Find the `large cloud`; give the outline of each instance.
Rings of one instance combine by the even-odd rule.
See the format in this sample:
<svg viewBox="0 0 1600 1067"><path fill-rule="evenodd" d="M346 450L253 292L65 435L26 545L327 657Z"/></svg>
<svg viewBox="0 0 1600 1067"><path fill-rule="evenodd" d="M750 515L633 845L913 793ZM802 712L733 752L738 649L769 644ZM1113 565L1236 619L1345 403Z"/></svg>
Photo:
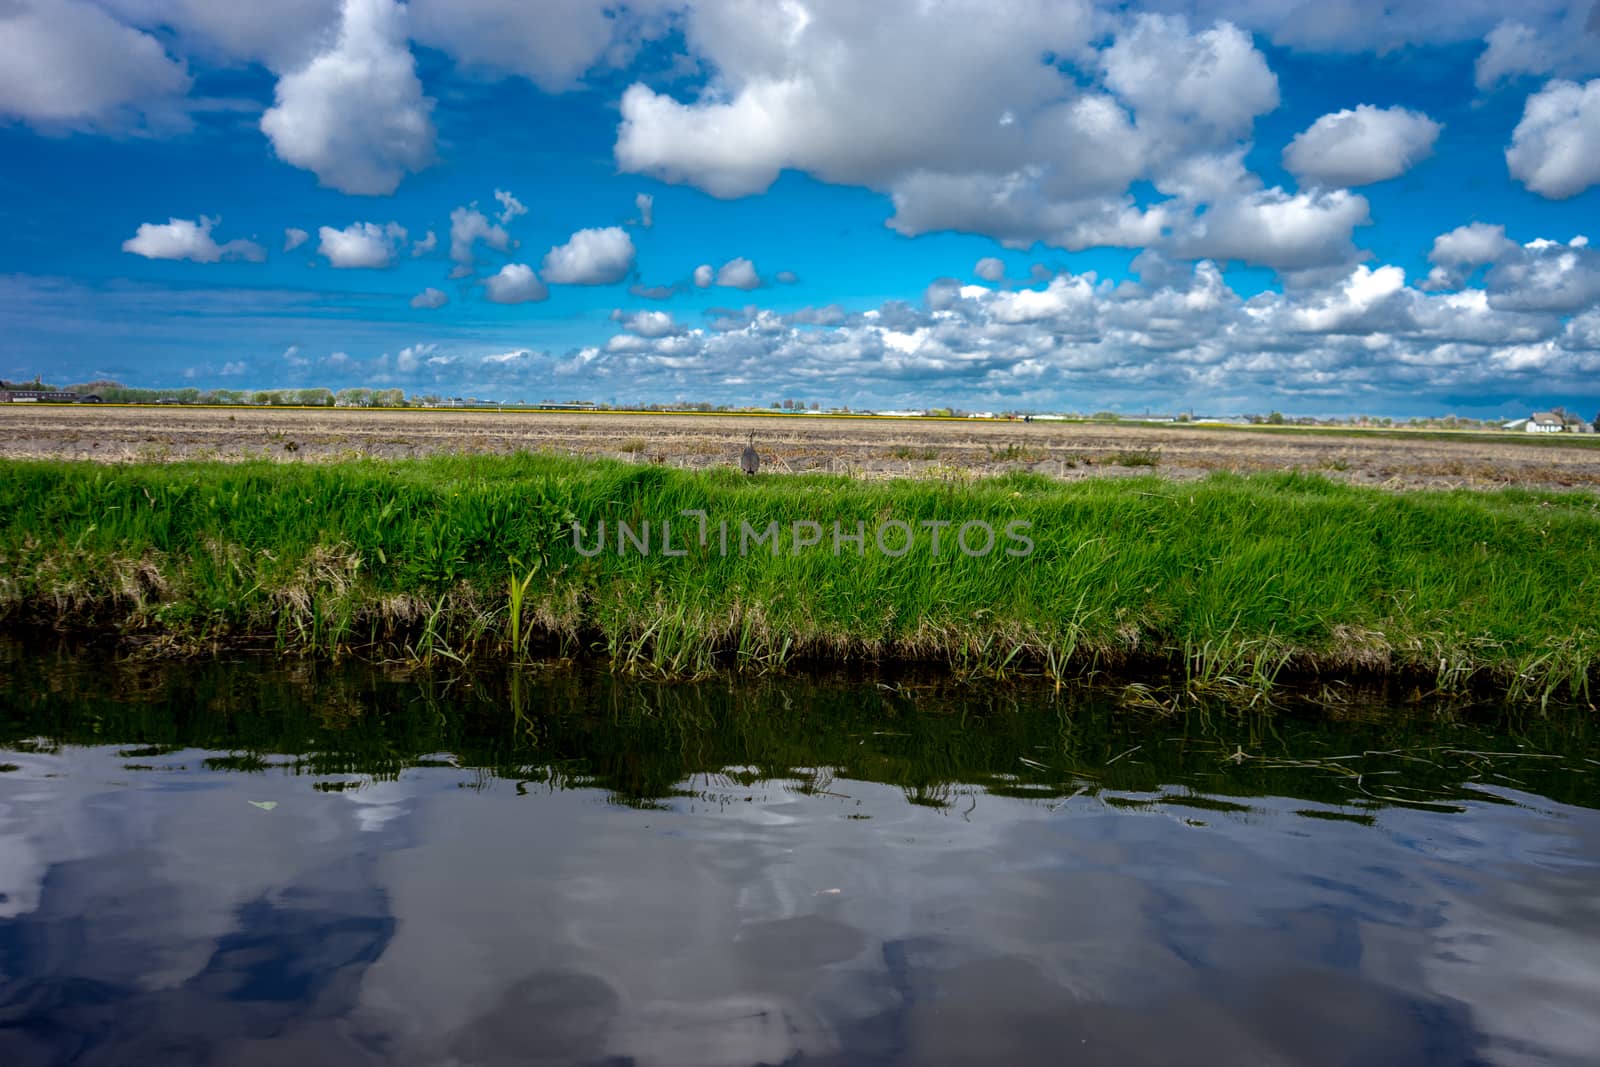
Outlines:
<svg viewBox="0 0 1600 1067"><path fill-rule="evenodd" d="M811 0L807 3L711 3L696 6L687 17L688 44L716 69L712 84L698 100L685 104L637 83L624 94L616 155L624 169L694 184L724 198L761 192L788 166L809 171L827 180L881 188L917 166L964 170L1002 160L1023 161L1029 140L1024 124L1001 124L1007 111L1022 118L1066 95L1066 77L1040 61L1047 51L1070 55L1086 45L1094 29L1087 5L1069 0L1022 0L999 8L983 0L953 0L935 7L906 0L884 0L868 9L853 0Z"/></svg>
<svg viewBox="0 0 1600 1067"><path fill-rule="evenodd" d="M1284 165L1303 183L1334 187L1369 184L1397 177L1430 154L1442 127L1423 113L1396 107L1381 109L1366 104L1325 115L1293 139L1283 154Z"/></svg>
<svg viewBox="0 0 1600 1067"><path fill-rule="evenodd" d="M1182 19L1142 16L1128 23L1102 56L1089 49L1096 22L1085 5L1037 0L1000 7L968 0L933 7L905 0L876 4L869 19L852 3L818 0L809 4L715 6L691 15L691 41L719 72L709 92L687 105L637 84L626 92L615 154L623 168L697 186L724 198L763 191L783 168L803 169L824 179L896 192L897 203L917 196L917 180L932 176L984 184L1010 174L1012 183L1034 184L1047 202L1117 194L1172 154L1247 136L1254 117L1277 106L1277 81L1246 35L1226 24L1191 32ZM1085 78L1100 78L1105 89L1081 89L1074 76L1044 61L1047 56L1074 60Z"/></svg>
<svg viewBox="0 0 1600 1067"><path fill-rule="evenodd" d="M1280 101L1276 78L1246 32L1226 22L1196 26L1175 15L1096 16L1080 3L1021 2L1000 8L970 0L933 6L908 0L875 4L870 17L846 0L798 0L780 5L727 4L698 7L688 15L688 43L714 70L710 85L696 100L681 101L638 83L625 92L615 152L620 167L731 198L764 191L786 167L890 193L895 209L888 225L908 237L945 229L988 235L1019 249L1039 241L1065 248L1160 246L1179 255L1220 257L1291 270L1344 265L1354 257L1353 229L1369 221L1366 200L1340 193L1294 195L1266 187L1239 164L1256 119ZM1152 181L1169 199L1140 203L1132 193L1137 181ZM1103 51L1095 48L1099 29L1114 30ZM1192 176L1209 169L1221 177L1197 183Z"/></svg>
<svg viewBox="0 0 1600 1067"><path fill-rule="evenodd" d="M322 184L352 195L387 195L393 193L406 173L423 169L433 161L434 129L431 117L432 101L424 96L406 38L404 9L392 0L345 0L338 38L304 66L279 78L273 106L263 115L260 125L281 160L314 173Z"/></svg>
<svg viewBox="0 0 1600 1067"><path fill-rule="evenodd" d="M1106 84L1136 112L1141 128L1154 130L1163 140L1192 139L1206 144L1248 136L1255 117L1277 108L1279 100L1277 81L1248 34L1225 22L1192 34L1183 18L1141 15L1105 52L1102 59Z"/></svg>
<svg viewBox="0 0 1600 1067"><path fill-rule="evenodd" d="M186 126L181 100L191 85L185 65L172 59L154 37L119 23L97 5L79 0L8 0L0 5L0 116L14 116L36 124L94 128L114 128L132 125Z"/></svg>
<svg viewBox="0 0 1600 1067"><path fill-rule="evenodd" d="M586 229L575 232L566 243L551 248L544 258L541 269L546 280L554 284L597 285L609 284L622 280L633 269L635 250L630 234L619 226L599 229Z"/></svg>
<svg viewBox="0 0 1600 1067"><path fill-rule="evenodd" d="M1514 130L1512 143L1505 153L1511 174L1533 191L1551 199L1568 199L1600 183L1600 78L1581 85L1567 81L1553 81L1526 101L1522 118Z"/></svg>
<svg viewBox="0 0 1600 1067"><path fill-rule="evenodd" d="M243 239L235 239L219 245L210 234L219 218L202 216L197 221L174 218L163 224L145 223L139 226L135 236L123 242L121 250L150 259L173 260L190 260L203 263L212 263L224 260L243 260L259 262L266 258L265 250L257 243Z"/></svg>

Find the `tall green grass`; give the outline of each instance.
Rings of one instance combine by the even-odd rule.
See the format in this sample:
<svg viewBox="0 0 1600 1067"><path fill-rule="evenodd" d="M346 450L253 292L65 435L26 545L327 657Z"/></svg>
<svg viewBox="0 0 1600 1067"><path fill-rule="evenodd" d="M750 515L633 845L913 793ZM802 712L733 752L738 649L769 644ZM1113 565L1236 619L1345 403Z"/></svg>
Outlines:
<svg viewBox="0 0 1600 1067"><path fill-rule="evenodd" d="M438 457L397 463L99 466L69 463L7 463L0 484L0 620L156 635L180 652L246 637L269 637L284 649L450 659L598 650L622 668L685 677L731 665L766 670L800 659L934 661L985 678L1027 671L1065 680L1104 671L1169 670L1192 687L1269 689L1286 678L1347 673L1406 674L1428 688L1457 689L1491 683L1519 698L1588 697L1600 644L1600 496L1519 491L1392 494L1338 485L1310 475L1224 476L1184 485L1149 477L1059 484L1030 474L975 481L921 480L867 482L831 476L756 477L520 454L513 457ZM1030 522L1033 555L971 558L951 549L955 527L973 520ZM798 553L738 555L737 525L807 520L826 526L823 545ZM886 519L951 521L937 558L923 537L909 555L889 559L871 545L871 532ZM671 520L682 558L615 553L615 523ZM832 522L869 531L865 555L830 551ZM603 519L608 549L591 560L574 551L570 523L581 522L592 540ZM694 509L711 516L711 546L699 546ZM716 522L732 524L731 555L717 553Z"/></svg>

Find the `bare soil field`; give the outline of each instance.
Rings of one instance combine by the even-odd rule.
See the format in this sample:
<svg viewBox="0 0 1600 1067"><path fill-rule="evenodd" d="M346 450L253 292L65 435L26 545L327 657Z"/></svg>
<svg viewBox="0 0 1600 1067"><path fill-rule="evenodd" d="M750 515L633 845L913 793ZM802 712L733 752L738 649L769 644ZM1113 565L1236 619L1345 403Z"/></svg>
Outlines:
<svg viewBox="0 0 1600 1067"><path fill-rule="evenodd" d="M1310 471L1349 483L1396 489L1523 486L1545 488L1600 488L1600 439L1530 442L1481 434L1323 434L1226 428L1100 424L635 414L392 410L216 409L197 408L0 405L0 459L84 459L107 463L195 460L321 462L369 457L395 459L438 453L499 453L544 451L692 468L734 466L751 432L767 473L826 471L862 477L968 477L1025 469L1064 480L1152 473L1182 481L1215 472Z"/></svg>

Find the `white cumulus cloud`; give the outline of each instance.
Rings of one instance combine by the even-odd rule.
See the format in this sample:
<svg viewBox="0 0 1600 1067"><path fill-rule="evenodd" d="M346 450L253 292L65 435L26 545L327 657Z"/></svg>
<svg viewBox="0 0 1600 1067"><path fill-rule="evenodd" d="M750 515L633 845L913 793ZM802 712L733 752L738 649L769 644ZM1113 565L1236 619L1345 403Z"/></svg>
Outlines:
<svg viewBox="0 0 1600 1067"><path fill-rule="evenodd" d="M287 252L292 251L309 241L310 234L302 229L291 227L284 230L285 236L283 251Z"/></svg>
<svg viewBox="0 0 1600 1067"><path fill-rule="evenodd" d="M640 193L635 196L635 206L639 216L639 224L645 228L653 228L653 205L654 199L652 194Z"/></svg>
<svg viewBox="0 0 1600 1067"><path fill-rule="evenodd" d="M731 288L747 291L760 288L762 281L752 261L743 257L737 257L722 265L717 272L715 284L720 287Z"/></svg>
<svg viewBox="0 0 1600 1067"><path fill-rule="evenodd" d="M443 291L429 286L410 300L410 307L414 309L437 309L448 303L448 297Z"/></svg>
<svg viewBox="0 0 1600 1067"><path fill-rule="evenodd" d="M707 263L696 267L693 273L693 281L695 286L699 288L709 288L715 281L715 269Z"/></svg>
<svg viewBox="0 0 1600 1067"><path fill-rule="evenodd" d="M323 185L355 195L390 195L407 172L422 170L433 161L435 130L431 119L432 101L424 96L407 40L404 8L390 0L345 0L337 39L303 66L282 76L277 83L274 106L265 112L260 124L279 158L293 166L312 171Z"/></svg>
<svg viewBox="0 0 1600 1067"><path fill-rule="evenodd" d="M1566 243L1544 239L1532 241L1505 253L1496 261L1486 276L1485 285L1490 305L1504 310L1571 314L1600 305L1600 250L1589 247L1586 238L1580 236Z"/></svg>
<svg viewBox="0 0 1600 1067"><path fill-rule="evenodd" d="M557 284L582 285L602 285L620 281L632 270L636 252L630 236L621 226L579 230L564 244L552 247L543 259L541 271L546 281Z"/></svg>
<svg viewBox="0 0 1600 1067"><path fill-rule="evenodd" d="M1395 178L1431 154L1442 126L1424 114L1399 107L1382 109L1366 104L1324 115L1294 138L1283 152L1283 165L1303 183L1331 187L1363 185Z"/></svg>
<svg viewBox="0 0 1600 1067"><path fill-rule="evenodd" d="M985 257L978 260L974 268L974 273L979 277L987 281L998 282L1005 277L1005 266L1003 261L995 257Z"/></svg>
<svg viewBox="0 0 1600 1067"><path fill-rule="evenodd" d="M1431 263L1449 265L1473 265L1491 263L1504 258L1509 253L1515 252L1518 246L1506 236L1504 226L1475 222L1457 228L1435 238L1429 257Z"/></svg>
<svg viewBox="0 0 1600 1067"><path fill-rule="evenodd" d="M1225 21L1193 34L1181 16L1140 15L1103 55L1106 84L1135 110L1142 125L1157 127L1164 138L1232 139L1248 135L1255 117L1275 109L1279 102L1277 79L1247 33Z"/></svg>
<svg viewBox="0 0 1600 1067"><path fill-rule="evenodd" d="M1435 237L1429 256L1432 269L1421 287L1425 289L1453 289L1459 287L1477 267L1497 262L1519 253L1519 246L1507 237L1503 225L1474 222Z"/></svg>
<svg viewBox="0 0 1600 1067"><path fill-rule="evenodd" d="M192 81L184 65L170 57L157 38L118 22L101 7L81 0L8 0L0 4L0 116L11 115L36 124L92 128L114 128L143 125L166 127L187 125L182 103Z"/></svg>
<svg viewBox="0 0 1600 1067"><path fill-rule="evenodd" d="M1512 144L1505 152L1510 173L1531 190L1550 199L1568 199L1600 183L1600 78L1582 85L1564 80L1553 81L1527 99L1521 119L1513 132Z"/></svg>
<svg viewBox="0 0 1600 1067"><path fill-rule="evenodd" d="M341 230L326 226L319 227L318 234L320 240L318 251L334 268L386 268L392 263L398 246L405 241L407 233L404 228L393 222L382 224L367 222L356 222Z"/></svg>
<svg viewBox="0 0 1600 1067"><path fill-rule="evenodd" d="M684 13L687 42L710 76L707 90L685 100L638 82L624 92L614 153L619 167L729 198L761 193L787 168L828 181L888 192L895 207L889 226L907 237L943 230L982 234L1018 249L1040 242L1069 249L1169 245L1197 216L1219 207L1259 216L1277 192L1234 179L1210 190L1176 189L1196 161L1245 153L1256 119L1279 105L1278 80L1248 32L1223 19L1207 23L1174 15L1098 12L1082 0L1022 0L998 6L983 0L879 0L865 20L857 3L696 4ZM1262 266L1342 263L1351 255L1350 228L1365 218L1365 206L1317 200L1293 205L1326 224L1307 230L1313 247L1291 247L1288 239L1234 241L1241 249L1263 252ZM1137 182L1151 182L1171 199L1140 203L1133 193Z"/></svg>
<svg viewBox="0 0 1600 1067"><path fill-rule="evenodd" d="M1002 111L1028 114L1064 92L1063 76L1037 61L1046 50L1070 55L1091 37L1092 21L1086 5L1066 0L1025 0L999 8L982 0L955 0L935 7L910 0L880 0L869 19L861 19L857 5L836 3L698 4L685 13L691 44L717 73L716 90L687 105L638 83L624 93L616 156L623 169L695 185L719 197L743 196L765 190L784 167L803 169L827 180L882 188L917 164L968 167L982 159L1015 155L1027 131L999 126ZM982 33L950 33L950 26L983 25Z"/></svg>
<svg viewBox="0 0 1600 1067"><path fill-rule="evenodd" d="M1338 288L1313 295L1285 316L1296 330L1318 333L1365 333L1380 329L1389 324L1374 321L1374 314L1389 301L1401 302L1406 291L1404 269L1391 265L1373 269L1361 263ZM1396 306L1397 315L1403 313L1403 308Z"/></svg>
<svg viewBox="0 0 1600 1067"><path fill-rule="evenodd" d="M990 295L985 289L981 295L989 298L989 311L995 321L1008 324L1030 323L1094 313L1096 301L1095 274L1077 276L1062 274L1053 278L1043 290L1026 289Z"/></svg>
<svg viewBox="0 0 1600 1067"><path fill-rule="evenodd" d="M1370 224L1370 207L1365 198L1342 189L1290 195L1277 187L1243 192L1217 200L1206 213L1187 222L1170 246L1183 257L1252 263L1289 271L1341 265L1356 257L1351 235L1356 227Z"/></svg>
<svg viewBox="0 0 1600 1067"><path fill-rule="evenodd" d="M220 218L201 216L196 220L172 218L165 224L142 223L134 236L123 242L121 250L150 259L173 260L190 260L202 263L212 263L224 260L243 260L259 262L266 258L265 250L256 242L238 238L219 244L210 234Z"/></svg>
<svg viewBox="0 0 1600 1067"><path fill-rule="evenodd" d="M512 263L506 265L496 274L485 280L487 299L493 303L514 304L544 301L548 296L548 288L531 267L524 264Z"/></svg>
<svg viewBox="0 0 1600 1067"><path fill-rule="evenodd" d="M685 332L669 312L652 310L625 312L619 309L612 313L612 319L620 324L626 330L641 337L650 338L659 338L678 335Z"/></svg>

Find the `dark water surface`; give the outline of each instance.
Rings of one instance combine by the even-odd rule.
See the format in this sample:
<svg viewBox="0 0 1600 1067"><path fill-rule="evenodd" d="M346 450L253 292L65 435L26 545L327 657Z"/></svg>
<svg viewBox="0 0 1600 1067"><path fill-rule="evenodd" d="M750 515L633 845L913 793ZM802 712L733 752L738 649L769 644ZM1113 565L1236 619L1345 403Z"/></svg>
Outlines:
<svg viewBox="0 0 1600 1067"><path fill-rule="evenodd" d="M0 1066L52 1064L855 1064L1519 1064L1600 1062L1600 739L1593 713L1347 704L1262 714L1203 709L1155 715L1098 695L798 679L664 687L564 669L460 678L255 661L162 668L0 646Z"/></svg>

